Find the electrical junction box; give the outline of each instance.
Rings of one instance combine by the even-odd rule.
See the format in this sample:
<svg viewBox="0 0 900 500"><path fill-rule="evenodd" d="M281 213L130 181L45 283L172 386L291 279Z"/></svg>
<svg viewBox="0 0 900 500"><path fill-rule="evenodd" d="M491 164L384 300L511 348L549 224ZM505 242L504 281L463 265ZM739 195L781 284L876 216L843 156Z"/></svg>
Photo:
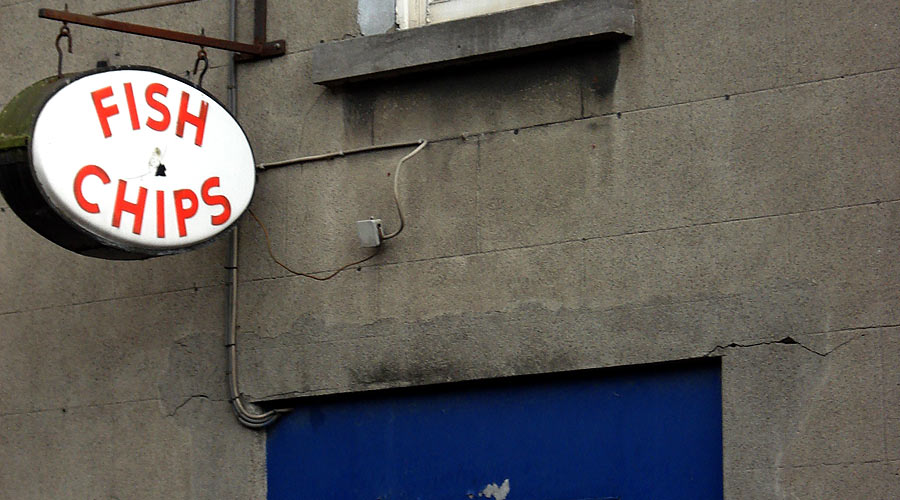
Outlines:
<svg viewBox="0 0 900 500"><path fill-rule="evenodd" d="M367 220L361 220L356 222L359 237L362 247L378 247L381 243L381 219L369 219Z"/></svg>

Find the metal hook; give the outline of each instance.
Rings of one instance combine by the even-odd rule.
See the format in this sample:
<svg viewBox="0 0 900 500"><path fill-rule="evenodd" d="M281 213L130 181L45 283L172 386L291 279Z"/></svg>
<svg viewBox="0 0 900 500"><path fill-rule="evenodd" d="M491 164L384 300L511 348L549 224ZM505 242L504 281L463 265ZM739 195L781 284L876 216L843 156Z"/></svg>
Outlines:
<svg viewBox="0 0 900 500"><path fill-rule="evenodd" d="M63 37L67 38L68 46L68 52L72 54L72 39L70 34L70 30L66 22L64 22L55 41L55 46L58 53L58 59L57 76L61 78L62 76L62 67L63 53L60 47L60 41ZM68 12L68 4L66 2L64 6L65 11Z"/></svg>
<svg viewBox="0 0 900 500"><path fill-rule="evenodd" d="M204 65L203 69L198 79L197 84L198 87L202 88L202 82L206 72L207 72L209 65L207 54L203 47L201 47L197 54L197 58L195 62L193 70L193 74L196 76L200 62L203 61Z"/></svg>
<svg viewBox="0 0 900 500"><path fill-rule="evenodd" d="M67 23L63 23L59 33L56 38L55 43L56 49L58 53L58 59L57 76L62 78L63 49L60 46L60 42L62 38L67 38L68 52L72 54L72 39L70 34L70 30L67 25Z"/></svg>
<svg viewBox="0 0 900 500"><path fill-rule="evenodd" d="M202 88L202 84L203 78L208 69L209 65L207 54L203 46L200 46L194 66L193 70L193 74L196 75L198 70L199 64L202 60L204 63L204 67L198 79L197 86ZM201 36L205 36L205 30L201 27Z"/></svg>

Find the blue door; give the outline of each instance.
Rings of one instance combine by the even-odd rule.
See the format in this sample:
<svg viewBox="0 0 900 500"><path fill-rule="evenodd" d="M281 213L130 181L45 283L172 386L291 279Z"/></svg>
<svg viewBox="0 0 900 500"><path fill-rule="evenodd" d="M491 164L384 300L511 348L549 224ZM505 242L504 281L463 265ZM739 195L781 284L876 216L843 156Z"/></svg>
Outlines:
<svg viewBox="0 0 900 500"><path fill-rule="evenodd" d="M721 499L723 495L722 470L721 377L718 359L699 362L669 364L439 386L312 399L271 428L267 440L268 494L270 499L363 499L367 500L446 499L544 500L631 499Z"/></svg>

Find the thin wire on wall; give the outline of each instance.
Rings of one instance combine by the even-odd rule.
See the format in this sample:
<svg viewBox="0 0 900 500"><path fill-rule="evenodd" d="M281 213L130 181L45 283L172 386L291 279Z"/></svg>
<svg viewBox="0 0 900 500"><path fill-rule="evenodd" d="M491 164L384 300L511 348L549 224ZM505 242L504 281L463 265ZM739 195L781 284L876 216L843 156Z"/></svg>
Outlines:
<svg viewBox="0 0 900 500"><path fill-rule="evenodd" d="M252 217L262 229L270 258L281 267L290 273L299 276L308 278L319 281L326 281L332 279L340 273L348 268L365 262L371 259L377 255L381 247L375 247L375 251L371 254L363 259L352 262L342 266L328 275L323 277L317 276L313 274L297 271L287 266L276 257L273 251L269 234L265 225L251 209L247 209Z"/></svg>
<svg viewBox="0 0 900 500"><path fill-rule="evenodd" d="M342 266L326 276L317 276L313 273L297 271L286 265L275 255L272 247L270 235L266 226L250 208L248 211L251 216L262 229L268 253L271 259L278 265L291 274L319 281L330 280L346 269L363 263L375 257L380 251L381 246L375 247L374 251L369 256ZM394 173L393 196L399 219L400 224L397 230L389 234L380 235L383 241L397 236L405 227L405 219L399 197L399 179L403 164L421 151L429 144L424 138L414 143L403 143L407 145L418 145L415 149L403 157L398 163ZM309 159L314 157L305 157L275 163L267 165L283 166L300 163L307 161L314 161ZM389 148L401 147L395 144L380 146L375 146L352 151L354 153L364 150L370 151ZM342 152L319 155L315 158L319 160L331 158L342 155L352 153L350 152Z"/></svg>

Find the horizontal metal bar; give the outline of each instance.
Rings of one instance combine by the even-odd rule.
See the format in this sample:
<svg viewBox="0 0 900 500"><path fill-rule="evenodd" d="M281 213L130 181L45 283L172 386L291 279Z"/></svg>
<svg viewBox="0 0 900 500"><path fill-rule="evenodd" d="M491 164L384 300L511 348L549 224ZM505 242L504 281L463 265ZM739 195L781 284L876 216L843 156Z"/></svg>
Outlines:
<svg viewBox="0 0 900 500"><path fill-rule="evenodd" d="M159 3L122 8L110 10L95 12L92 14L95 16L105 16L151 9L162 7L196 2L200 0L167 0Z"/></svg>
<svg viewBox="0 0 900 500"><path fill-rule="evenodd" d="M284 40L273 41L263 44L248 44L222 39L209 37L148 26L118 21L63 11L41 8L38 13L39 17L109 30L212 48L220 49L260 57L272 57L282 55L286 52L286 45Z"/></svg>

